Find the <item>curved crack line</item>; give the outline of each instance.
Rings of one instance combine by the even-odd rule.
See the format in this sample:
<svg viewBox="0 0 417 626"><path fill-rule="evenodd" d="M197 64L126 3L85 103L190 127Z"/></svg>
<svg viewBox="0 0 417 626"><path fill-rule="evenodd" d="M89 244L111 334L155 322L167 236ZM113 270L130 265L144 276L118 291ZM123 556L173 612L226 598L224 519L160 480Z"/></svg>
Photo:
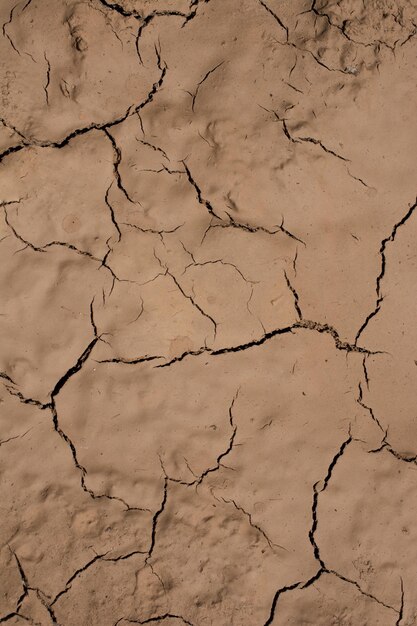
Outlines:
<svg viewBox="0 0 417 626"><path fill-rule="evenodd" d="M119 168L122 160L122 155L121 150L118 146L113 136L109 131L108 128L104 128L103 131L106 136L109 140L112 146L113 150L115 156L113 164L114 169L114 173L118 189L122 192L125 197L130 203L134 204L136 203L132 200L123 184ZM112 220L116 227L120 236L120 231L114 219L114 213L111 208ZM108 194L110 186L106 193L105 200L108 207L110 208L108 201Z"/></svg>
<svg viewBox="0 0 417 626"><path fill-rule="evenodd" d="M349 159L339 154L332 149L327 147L321 140L314 137L309 137L293 136L290 132L288 127L286 118L280 117L276 111L268 109L261 105L257 105L262 109L268 113L273 114L277 121L281 123L283 132L287 139L293 144L306 143L311 143L320 147L325 152L333 156L346 163L352 162ZM349 175L356 180L360 181L363 185L368 186L363 180L351 175L348 169L347 170Z"/></svg>
<svg viewBox="0 0 417 626"><path fill-rule="evenodd" d="M288 287L293 295L294 299L294 307L298 316L299 320L303 319L302 313L299 304L299 296L296 290L291 283L289 279L285 270L284 271L284 276Z"/></svg>
<svg viewBox="0 0 417 626"><path fill-rule="evenodd" d="M244 344L221 348L214 350L205 346L193 351L187 351L165 363L155 366L157 368L170 366L180 361L189 356L197 356L204 354L215 356L228 353L238 352L258 346L262 345L270 339L278 335L285 334L294 334L293 331L298 329L313 330L317 332L330 335L334 340L336 349L350 353L350 352L361 353L365 355L371 355L382 354L382 351L372 351L348 343L341 340L339 334L335 328L327 324L323 324L309 320L302 319L289 326L275 329L266 333L259 338Z"/></svg>
<svg viewBox="0 0 417 626"><path fill-rule="evenodd" d="M328 467L326 475L322 481L316 482L313 487L312 522L311 528L309 532L309 539L313 549L314 558L317 560L320 566L320 571L324 573L329 573L336 576L340 579L353 585L359 590L361 594L371 599L381 605L398 613L397 609L385 603L377 598L372 594L365 592L357 582L342 575L336 571L327 567L320 554L320 550L315 537L318 525L318 509L319 495L327 489L334 470L339 460L343 455L347 447L355 440L352 436L349 427L349 436L341 445Z"/></svg>
<svg viewBox="0 0 417 626"><path fill-rule="evenodd" d="M16 201L0 202L0 207L2 207L4 211L4 217L6 225L9 227L15 237L24 244L25 247L15 252L17 253L29 248L37 252L46 252L49 247L64 247L82 256L84 256L98 263L108 271L112 277L112 285L109 296L112 293L115 281L122 282L133 282L126 279L122 279L118 277L107 263L107 258L112 250L108 244L111 238L107 242L108 250L103 259L97 257L87 250L82 250L74 245L67 242L55 241L48 242L42 246L37 246L23 238L16 230L12 223L10 221L7 213L6 206L20 203L22 198ZM115 220L113 221L114 215L113 213L112 220L119 234L120 231ZM111 210L111 208L107 200L107 193L106 195L106 204Z"/></svg>
<svg viewBox="0 0 417 626"><path fill-rule="evenodd" d="M52 607L45 599L45 594L39 589L30 585L20 560L15 552L8 546L15 559L21 579L23 590L16 604L16 610L5 617L0 619L0 623L5 622L15 616L21 617L27 621L31 621L19 612L25 599L29 596L30 591L34 592L39 600L47 611L53 624L60 626Z"/></svg>
<svg viewBox="0 0 417 626"><path fill-rule="evenodd" d="M207 79L207 78L226 62L223 60L213 67L213 68L206 72L204 76L198 83L195 91L192 95L192 104L191 108L194 113L195 109L195 104L198 93L201 86Z"/></svg>
<svg viewBox="0 0 417 626"><path fill-rule="evenodd" d="M289 31L288 27L284 24L280 18L263 0L258 0L261 5L274 19L285 32L286 34L286 42L288 42L289 38Z"/></svg>
<svg viewBox="0 0 417 626"><path fill-rule="evenodd" d="M15 131L22 139L22 143L8 148L0 154L0 163L9 155L28 147L51 148L49 147L60 149L68 145L75 137L80 136L95 130L99 130L104 131L123 122L129 117L140 112L139 111L152 102L157 92L161 89L166 75L167 67L162 61L159 51L155 47L157 58L157 66L160 71L160 77L153 85L145 99L137 105L131 104L125 112L114 119L103 123L92 123L87 126L75 129L60 141L52 141L33 139L27 139L21 132L16 129ZM10 124L6 124L11 128L14 129Z"/></svg>
<svg viewBox="0 0 417 626"><path fill-rule="evenodd" d="M377 297L374 309L368 315L356 334L355 341L355 345L356 345L368 324L377 314L380 310L383 300L383 296L381 292L381 284L385 275L386 267L386 249L388 244L394 242L398 230L402 226L410 219L417 207L417 197L415 203L411 205L405 214L393 227L389 236L383 239L380 246L379 253L381 260L381 268L376 280L376 293Z"/></svg>
<svg viewBox="0 0 417 626"><path fill-rule="evenodd" d="M51 607L65 594L70 590L75 579L82 573L90 567L99 560L106 556L107 552L105 553L96 555L89 561L83 566L77 569L67 581L64 588L56 595L50 604Z"/></svg>
<svg viewBox="0 0 417 626"><path fill-rule="evenodd" d="M252 521L252 514L248 512L239 505L233 499L229 500L222 497L221 500L226 503L234 505L235 509L243 513L248 519L250 526L257 530L264 538L271 549L278 548L288 552L288 549L283 546L279 544L274 543L268 536L263 529Z"/></svg>
<svg viewBox="0 0 417 626"><path fill-rule="evenodd" d="M43 403L38 400L30 398L26 398L21 392L11 387L11 378L2 373L2 378L6 379L9 383L6 387L7 391L12 395L18 397L22 403L36 406L42 410L50 410L51 412L54 429L60 436L70 450L73 460L75 466L80 473L80 483L83 491L89 494L92 499L99 499L104 498L122 503L127 511L142 511L149 512L149 509L138 507L132 507L126 501L119 497L106 494L97 494L86 485L87 469L79 462L76 447L71 439L60 426L56 404L56 399L60 392L70 379L80 371L85 363L88 359L95 346L101 339L101 335L97 334L97 328L94 321L93 312L94 298L90 305L90 321L93 328L94 334L93 338L84 350L74 365L67 370L56 383L50 394L50 399L48 403Z"/></svg>
<svg viewBox="0 0 417 626"><path fill-rule="evenodd" d="M152 525L150 546L148 550L147 555L145 559L145 565L148 565L153 553L155 547L156 541L156 534L158 521L165 508L167 502L168 496L168 483L169 479L161 463L162 468L164 472L164 486L163 495L160 506L154 514L152 520Z"/></svg>
<svg viewBox="0 0 417 626"><path fill-rule="evenodd" d="M396 46L400 40L399 39L395 41L393 46L390 46L387 42L377 39L371 42L366 43L354 39L347 33L347 29L350 23L351 24L353 20L344 19L341 26L332 22L328 14L320 11L316 8L317 0L312 0L312 4L310 8L302 13L314 12L315 16L325 18L329 26L335 28L342 34L344 38L358 46L367 47L378 48L382 45L393 52L395 51ZM406 42L403 42L401 45Z"/></svg>
<svg viewBox="0 0 417 626"><path fill-rule="evenodd" d="M323 573L323 569L319 569L315 575L305 582L301 581L282 587L276 591L272 602L269 616L267 620L263 626L269 626L273 624L278 603L281 596L285 593L292 591L296 589L303 589L307 588L319 579Z"/></svg>
<svg viewBox="0 0 417 626"><path fill-rule="evenodd" d="M45 84L43 88L45 93L45 98L47 106L49 106L49 93L48 88L49 90L50 80L51 66L49 61L46 56L46 52L44 52L44 58L46 62L47 67L46 74L46 80Z"/></svg>
<svg viewBox="0 0 417 626"><path fill-rule="evenodd" d="M191 473L195 476L195 480L191 481L186 481L168 476L161 458L160 459L164 474L168 481L183 485L187 487L195 486L197 490L208 474L216 472L222 467L226 467L221 462L233 449L235 439L237 431L237 427L234 422L232 409L240 391L239 387L229 407L229 421L232 431L228 444L225 450L219 454L216 460L216 464L204 470L200 476L196 475L188 463L186 459L185 460L187 467ZM212 494L215 498L214 494Z"/></svg>
<svg viewBox="0 0 417 626"><path fill-rule="evenodd" d="M173 281L183 296L190 301L195 308L206 318L212 323L213 327L214 341L217 333L217 322L209 314L205 312L195 300L194 297L186 293L180 284L175 276L167 269L166 271L166 275L170 276Z"/></svg>
<svg viewBox="0 0 417 626"><path fill-rule="evenodd" d="M326 489L332 476L333 471L336 465L348 446L353 440L352 436L349 431L349 437L341 445L338 451L333 458L329 466L324 480L316 482L313 486L312 522L311 528L309 532L309 539L312 546L315 559L319 562L321 569L325 570L326 567L320 555L319 548L316 541L315 536L318 525L318 519L317 514L318 502L320 493L323 493ZM321 489L318 487L322 481Z"/></svg>
<svg viewBox="0 0 417 626"><path fill-rule="evenodd" d="M7 26L10 25L13 19L13 14L15 10L18 6L19 2L11 9L9 16L9 20L5 22L2 26L2 31L3 35L9 42L14 51L21 57L20 52L15 46L13 41L7 32L6 29Z"/></svg>
<svg viewBox="0 0 417 626"><path fill-rule="evenodd" d="M117 626L123 621L134 624L144 625L164 621L167 619L181 620L184 625L189 626L193 626L192 622L189 621L183 617L179 615L170 613L165 613L158 616L154 616L143 620L127 618L120 618L113 626Z"/></svg>

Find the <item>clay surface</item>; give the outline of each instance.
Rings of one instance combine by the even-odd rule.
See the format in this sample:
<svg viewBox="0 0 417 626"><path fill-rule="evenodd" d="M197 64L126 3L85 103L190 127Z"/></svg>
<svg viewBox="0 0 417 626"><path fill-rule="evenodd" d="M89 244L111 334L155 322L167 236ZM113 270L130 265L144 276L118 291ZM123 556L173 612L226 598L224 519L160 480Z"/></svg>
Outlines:
<svg viewBox="0 0 417 626"><path fill-rule="evenodd" d="M417 65L417 0L1 0L0 13L0 622L16 626L122 626L159 623L169 626L411 626L417 624L417 296L417 117L415 113Z"/></svg>

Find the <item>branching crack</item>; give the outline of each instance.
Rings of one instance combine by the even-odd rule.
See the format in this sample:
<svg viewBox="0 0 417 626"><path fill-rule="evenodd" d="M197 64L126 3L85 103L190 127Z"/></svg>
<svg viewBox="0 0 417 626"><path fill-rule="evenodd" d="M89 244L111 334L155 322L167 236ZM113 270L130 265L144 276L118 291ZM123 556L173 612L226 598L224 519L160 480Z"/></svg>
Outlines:
<svg viewBox="0 0 417 626"><path fill-rule="evenodd" d="M75 129L60 141L49 141L34 139L29 140L21 132L16 129L15 132L22 138L22 142L5 150L0 156L0 163L9 155L21 150L26 147L55 148L59 149L68 145L72 139L95 130L107 131L108 129L121 123L131 116L137 113L147 105L153 101L154 97L162 86L167 70L167 66L162 62L160 54L156 47L157 66L160 71L160 77L153 85L145 99L136 106L133 104L129 106L126 112L112 120L100 124L96 123L92 123L87 126Z"/></svg>
<svg viewBox="0 0 417 626"><path fill-rule="evenodd" d="M285 118L279 116L276 111L267 109L261 105L259 105L262 109L269 113L274 115L277 121L281 123L283 132L286 137L290 142L295 144L304 142L311 143L318 146L325 152L345 162L350 162L349 159L339 154L330 148L329 148L319 139L312 137L304 137L298 136L294 137L290 132ZM363 184L365 184L363 180L359 181Z"/></svg>
<svg viewBox="0 0 417 626"><path fill-rule="evenodd" d="M357 401L358 404L368 412L374 422L375 422L382 432L385 432L378 419L374 413L372 407L366 405L363 401L363 393L362 386L361 382L359 382L358 387L358 392L359 390Z"/></svg>
<svg viewBox="0 0 417 626"><path fill-rule="evenodd" d="M110 141L112 145L115 157L114 162L114 172L117 186L126 198L130 203L134 204L134 201L132 200L122 182L119 168L121 163L122 158L122 154L120 149L117 144L113 136L106 127L103 131ZM108 202L108 189L106 193L106 202L107 206L110 206ZM115 225L114 216L114 212L112 212L112 220ZM120 236L120 232L118 229L119 234ZM116 224L117 230L118 228Z"/></svg>

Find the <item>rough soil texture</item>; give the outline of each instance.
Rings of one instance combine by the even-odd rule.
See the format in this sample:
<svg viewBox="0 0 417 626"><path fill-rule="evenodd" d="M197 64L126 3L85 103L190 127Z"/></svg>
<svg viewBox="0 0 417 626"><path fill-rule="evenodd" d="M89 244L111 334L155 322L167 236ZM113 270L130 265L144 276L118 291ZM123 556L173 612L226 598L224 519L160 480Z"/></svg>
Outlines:
<svg viewBox="0 0 417 626"><path fill-rule="evenodd" d="M417 624L417 296L417 115L417 0L183 0L0 0L0 293L0 621L15 626L108 626L161 623L167 626L411 626Z"/></svg>

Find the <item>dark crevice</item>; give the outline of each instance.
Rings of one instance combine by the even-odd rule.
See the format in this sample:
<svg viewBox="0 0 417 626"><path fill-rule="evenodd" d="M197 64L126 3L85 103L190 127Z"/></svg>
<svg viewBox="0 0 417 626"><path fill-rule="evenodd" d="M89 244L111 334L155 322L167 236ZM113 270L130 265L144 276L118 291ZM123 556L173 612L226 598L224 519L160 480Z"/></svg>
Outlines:
<svg viewBox="0 0 417 626"><path fill-rule="evenodd" d="M329 148L320 140L316 138L307 136L307 137L294 136L291 134L287 124L287 120L284 118L279 116L276 111L267 109L261 105L259 105L262 109L269 113L274 115L276 119L280 122L282 126L283 132L286 137L290 142L295 144L300 143L311 143L318 146L325 152L345 162L350 162L349 159L337 153L333 150ZM363 181L351 175L354 179L359 180L362 184L366 184Z"/></svg>
<svg viewBox="0 0 417 626"><path fill-rule="evenodd" d="M374 422L375 422L382 432L385 432L382 426L371 407L366 405L363 401L363 392L361 383L359 381L358 389L359 393L358 394L357 403L368 412ZM368 382L367 378L366 381ZM366 368L365 371L366 373Z"/></svg>
<svg viewBox="0 0 417 626"><path fill-rule="evenodd" d="M247 349L252 347L261 345L273 337L283 334L291 333L294 327L295 326L291 326L273 330L265 334L258 339L252 341L241 345L222 348L215 350L210 350L210 354L215 356L227 353L239 352Z"/></svg>
<svg viewBox="0 0 417 626"><path fill-rule="evenodd" d="M305 320L303 319L293 325L292 328L302 328L316 331L320 333L325 333L330 335L334 340L337 349L347 352L352 352L361 353L366 355L373 354L382 354L382 351L371 351L367 349L341 340L339 334L336 329L328 324L323 324L309 320Z"/></svg>
<svg viewBox="0 0 417 626"><path fill-rule="evenodd" d="M380 446L380 447L376 449L370 450L369 453L373 454L378 453L385 450L386 451L399 461L404 462L410 464L417 464L417 454L407 454L401 453L395 450L390 444L387 439L388 435L388 430L386 430Z"/></svg>
<svg viewBox="0 0 417 626"><path fill-rule="evenodd" d="M20 609L23 602L28 595L30 587L29 588L28 580L24 571L21 563L16 553L12 551L14 557L17 565L21 580L23 589L22 593L17 601L16 608L17 613Z"/></svg>
<svg viewBox="0 0 417 626"><path fill-rule="evenodd" d="M169 161L170 160L166 153L163 149L148 142L144 140L139 140L140 143L145 146L149 147L153 150L161 154L165 159Z"/></svg>
<svg viewBox="0 0 417 626"><path fill-rule="evenodd" d="M230 437L229 442L225 450L218 455L215 465L207 469L194 481L189 485L200 485L208 474L218 471L222 464L221 461L232 451L237 431L237 427L234 422L233 414L233 410L234 404L237 398L239 393L239 388L232 400L231 404L229 408L229 421L232 432Z"/></svg>
<svg viewBox="0 0 417 626"><path fill-rule="evenodd" d="M278 589L274 596L271 607L270 614L264 626L269 626L273 624L278 603L281 596L285 593L292 591L296 589L303 589L307 588L311 585L318 580L323 573L323 569L319 569L315 575L305 582L301 581L282 587Z"/></svg>
<svg viewBox="0 0 417 626"><path fill-rule="evenodd" d="M313 489L312 520L312 525L309 534L309 539L313 549L315 559L319 562L322 570L327 569L321 557L318 545L316 541L315 536L318 525L318 516L317 514L319 495L325 491L331 478L335 466L347 447L353 440L350 433L348 439L343 442L338 451L333 458L329 466L325 477L323 481L320 481L314 484Z"/></svg>
<svg viewBox="0 0 417 626"><path fill-rule="evenodd" d="M113 625L117 626L124 621L128 623L144 625L159 622L165 621L166 619L175 620L180 620L184 624L188 626L193 626L192 622L189 621L183 617L179 615L171 613L164 613L164 614L148 618L144 620L135 619L121 618Z"/></svg>
<svg viewBox="0 0 417 626"><path fill-rule="evenodd" d="M117 242L120 242L121 238L121 233L120 228L115 217L115 213L113 208L109 200L109 193L112 186L112 184L110 184L110 185L106 192L105 197L105 202L110 212L111 220L118 234L118 237Z"/></svg>
<svg viewBox="0 0 417 626"><path fill-rule="evenodd" d="M383 46L390 50L394 53L395 47L399 40L396 41L392 47L388 43L378 39L367 43L356 40L351 37L347 31L348 27L353 22L350 20L344 19L341 26L333 22L328 14L324 12L320 12L316 7L317 0L312 0L312 4L310 8L303 13L313 12L316 17L324 18L327 22L330 27L335 28L341 33L344 38L353 43L357 46L374 48L379 49L380 46Z"/></svg>
<svg viewBox="0 0 417 626"><path fill-rule="evenodd" d="M165 473L164 480L164 484L163 497L160 506L153 516L152 522L151 539L150 545L145 561L145 563L147 566L149 561L152 556L155 547L156 541L156 534L158 521L165 508L167 502L168 494L168 483L169 479Z"/></svg>
<svg viewBox="0 0 417 626"><path fill-rule="evenodd" d="M213 228L234 228L253 233L258 232L262 232L271 235L275 235L280 232L281 232L290 238L306 247L306 243L298 237L289 231L284 226L284 219L282 218L281 224L276 226L276 230L271 230L262 226L254 226L247 223L236 221L230 213L226 213L229 219L229 223L225 223L219 217L220 223L210 224L207 229L203 237L202 243L203 242L208 232Z"/></svg>
<svg viewBox="0 0 417 626"><path fill-rule="evenodd" d="M381 284L385 275L386 267L386 248L388 244L394 242L398 229L406 223L411 217L417 207L417 198L415 203L411 205L400 221L395 224L389 236L383 239L380 246L379 253L381 260L381 269L376 279L376 295L377 297L374 309L367 316L357 333L355 340L355 346L359 340L361 335L369 323L377 314L380 310L383 300L383 296L381 290Z"/></svg>
<svg viewBox="0 0 417 626"><path fill-rule="evenodd" d="M146 355L144 356L130 359L119 357L121 358L115 358L99 360L98 363L113 363L122 364L133 365L145 362L153 361L154 360L162 359L165 357L159 356L150 356Z"/></svg>
<svg viewBox="0 0 417 626"><path fill-rule="evenodd" d="M50 147L59 149L68 145L72 139L90 132L94 130L98 130L105 131L123 122L131 115L136 114L148 104L152 102L156 94L162 86L166 73L167 68L165 64L163 65L159 52L156 49L157 59L157 66L161 73L159 79L153 85L147 96L142 102L137 105L130 105L125 113L112 120L100 124L96 123L92 123L87 126L76 129L70 133L60 141L49 141L33 139L29 140L19 131L16 131L23 139L22 143L11 147L0 154L0 162L7 156L26 147L35 147L48 148Z"/></svg>
<svg viewBox="0 0 417 626"><path fill-rule="evenodd" d="M194 112L195 108L195 104L198 93L201 86L213 72L214 72L221 66L225 63L225 61L221 61L211 69L207 71L203 78L200 80L193 95L192 96L192 111Z"/></svg>
<svg viewBox="0 0 417 626"><path fill-rule="evenodd" d="M157 58L157 66L161 73L159 79L153 84L152 88L148 94L147 98L134 108L134 113L138 114L140 110L153 101L155 95L156 95L163 85L167 69L167 64L163 63L161 57L160 52L155 45L155 51Z"/></svg>
<svg viewBox="0 0 417 626"><path fill-rule="evenodd" d="M322 142L322 141L315 138L309 137L297 137L297 141L303 142L307 142L320 146L320 148L329 154L345 162L349 162L350 160L340 155L331 149L326 147Z"/></svg>
<svg viewBox="0 0 417 626"><path fill-rule="evenodd" d="M337 572L331 569L326 569L325 571L330 574L332 574L341 580L355 586L358 591L364 596L376 602L380 605L397 613L398 613L398 610L380 600L372 594L365 592L357 582L344 576Z"/></svg>
<svg viewBox="0 0 417 626"><path fill-rule="evenodd" d="M15 145L8 148L1 153L0 154L0 164L3 160L3 159L9 155L24 149L27 144L26 143L22 143L22 144Z"/></svg>
<svg viewBox="0 0 417 626"><path fill-rule="evenodd" d="M183 296L190 301L195 308L201 313L201 315L208 319L213 325L214 339L216 338L217 328L217 324L215 320L201 308L199 304L196 302L194 297L186 293L177 279L171 272L167 270L166 274L171 277L177 287Z"/></svg>
<svg viewBox="0 0 417 626"><path fill-rule="evenodd" d="M7 32L6 27L11 24L11 23L13 19L13 14L15 10L18 6L19 2L11 9L9 16L9 20L2 25L2 31L3 35L9 42L14 51L20 56L20 52L15 46L13 41Z"/></svg>
<svg viewBox="0 0 417 626"><path fill-rule="evenodd" d="M294 307L296 311L297 315L300 320L302 319L302 313L299 304L299 296L296 290L291 283L288 277L286 272L284 270L284 274L286 282L288 287L292 293L294 298Z"/></svg>
<svg viewBox="0 0 417 626"><path fill-rule="evenodd" d="M286 42L288 42L289 36L289 31L288 29L279 17L263 0L259 0L259 1L262 6L274 19L285 32L286 36Z"/></svg>
<svg viewBox="0 0 417 626"><path fill-rule="evenodd" d="M72 585L72 584L76 578L90 567L99 560L106 556L107 552L105 553L96 555L82 567L76 570L73 574L67 581L64 588L56 595L50 604L51 607L65 594L68 592Z"/></svg>
<svg viewBox="0 0 417 626"><path fill-rule="evenodd" d="M185 358L189 356L197 356L202 354L206 352L210 353L210 350L208 348L204 347L194 351L187 351L176 357L165 363L158 365L154 366L157 368L161 368L168 367L175 363L182 361Z"/></svg>
<svg viewBox="0 0 417 626"><path fill-rule="evenodd" d="M233 504L236 509L244 514L248 519L250 526L259 532L264 538L271 549L275 547L284 550L288 552L286 548L280 545L273 542L268 536L263 529L253 522L252 518L252 514L248 512L239 505L237 504L235 500L228 500L222 497L223 502L229 504Z"/></svg>
<svg viewBox="0 0 417 626"><path fill-rule="evenodd" d="M46 56L46 53L44 53L44 57L47 65L46 76L46 82L44 86L45 98L47 106L49 106L49 93L48 89L50 84L50 78L51 66L49 61Z"/></svg>
<svg viewBox="0 0 417 626"><path fill-rule="evenodd" d="M200 188L197 184L192 175L190 170L185 161L182 161L188 180L195 190L198 202L206 208L210 215L219 219L221 219L216 213L213 207L210 202L202 197L202 193Z"/></svg>
<svg viewBox="0 0 417 626"><path fill-rule="evenodd" d="M13 204L18 204L21 202L21 198L17 201L4 202L0 203L0 207L2 207L4 212L4 220L6 224L12 232L15 237L22 243L24 244L24 248L22 250L27 249L25 248L30 248L35 251L40 252L45 252L42 248L36 246L22 237L16 230L10 221L6 207Z"/></svg>
<svg viewBox="0 0 417 626"><path fill-rule="evenodd" d="M132 200L123 184L119 168L121 163L122 157L121 151L116 142L114 138L106 127L103 131L110 141L112 145L115 157L114 162L114 173L117 185L119 189L130 203L134 204L135 202ZM106 195L106 202L109 207L108 200L108 189ZM114 219L114 214L112 211L112 216ZM119 233L120 236L120 230Z"/></svg>
<svg viewBox="0 0 417 626"><path fill-rule="evenodd" d="M53 404L56 397L67 382L73 376L80 370L88 358L97 342L99 338L95 336L85 349L74 365L58 380L56 384L51 393L51 399Z"/></svg>
<svg viewBox="0 0 417 626"><path fill-rule="evenodd" d="M404 609L404 589L403 580L400 576L401 597L400 606L400 608L398 618L395 626L401 626L401 622L403 617Z"/></svg>

